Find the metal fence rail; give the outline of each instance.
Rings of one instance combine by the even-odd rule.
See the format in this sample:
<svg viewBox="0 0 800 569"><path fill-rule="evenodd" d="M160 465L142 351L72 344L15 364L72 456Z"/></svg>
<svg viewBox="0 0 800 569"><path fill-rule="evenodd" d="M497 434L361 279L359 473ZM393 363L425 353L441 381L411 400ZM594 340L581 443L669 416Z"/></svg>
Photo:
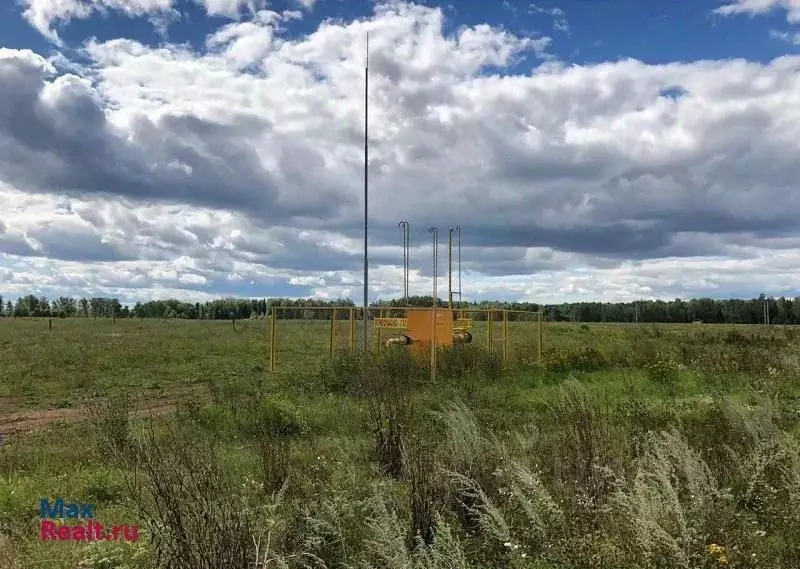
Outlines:
<svg viewBox="0 0 800 569"><path fill-rule="evenodd" d="M359 349L357 338L363 331L363 307L271 307L270 331L266 354L265 369L273 373L277 371L280 350L282 361L287 360L295 371L316 357L320 362L340 352L354 353ZM453 309L452 326L446 325L447 332L468 331L473 345L484 346L489 353L500 355L505 367L520 363L541 363L544 346L543 313L501 309ZM418 307L386 308L370 307L367 311L371 349L382 350L388 336L404 334L408 329L410 317L414 311L449 312L448 308L422 308ZM438 324L432 328L428 341L432 338L431 373L435 377Z"/></svg>

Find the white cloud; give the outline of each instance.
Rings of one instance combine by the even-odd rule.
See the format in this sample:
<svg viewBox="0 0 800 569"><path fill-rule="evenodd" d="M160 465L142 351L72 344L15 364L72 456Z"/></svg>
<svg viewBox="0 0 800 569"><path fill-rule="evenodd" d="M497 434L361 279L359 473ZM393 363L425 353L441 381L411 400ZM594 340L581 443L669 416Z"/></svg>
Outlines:
<svg viewBox="0 0 800 569"><path fill-rule="evenodd" d="M281 16L276 13L267 11L260 11L254 21L233 23L224 26L208 38L206 45L210 50L219 50L226 60L237 68L245 68L264 59L270 52L274 35L274 27L279 21Z"/></svg>
<svg viewBox="0 0 800 569"><path fill-rule="evenodd" d="M553 28L557 31L567 33L570 31L569 24L566 18L565 12L560 8L556 7L552 8L545 8L533 3L531 3L528 10L530 13L539 14L543 14L551 16L553 19Z"/></svg>
<svg viewBox="0 0 800 569"><path fill-rule="evenodd" d="M58 35L53 28L54 24L62 22L66 23L74 19L84 19L96 12L118 11L130 17L151 16L162 16L171 12L176 0L21 0L21 4L25 7L24 16L38 31L53 41L58 42Z"/></svg>
<svg viewBox="0 0 800 569"><path fill-rule="evenodd" d="M39 32L52 41L60 43L59 37L53 26L68 23L72 20L86 19L98 13L102 14L114 11L129 17L148 17L164 36L168 23L179 14L177 10L178 0L20 0L21 5L25 7L23 15ZM267 7L267 0L191 0L204 7L208 15L237 19L244 13L254 14Z"/></svg>
<svg viewBox="0 0 800 569"><path fill-rule="evenodd" d="M800 0L734 0L714 10L715 13L726 16L742 14L755 15L762 15L778 9L787 10L787 20L792 23L796 23L800 22Z"/></svg>
<svg viewBox="0 0 800 569"><path fill-rule="evenodd" d="M241 14L243 10L253 14L266 8L268 4L267 0L195 0L195 2L204 5L207 13L211 16L217 16L228 17L232 19L237 19Z"/></svg>
<svg viewBox="0 0 800 569"><path fill-rule="evenodd" d="M734 60L649 65L632 59L578 67L547 61L528 74L508 75L508 68L522 57L543 59L549 38L522 38L489 26L465 27L445 37L441 10L396 3L379 7L374 18L343 24L328 21L307 37L287 39L280 28L286 17L262 10L246 21L231 22L210 34L202 54L171 43L152 48L129 39L85 44L90 66L55 57L51 63L34 53L0 49L0 203L15 205L0 209L0 270L12 272L2 293L103 291L133 300L170 292L198 300L239 289L303 291L325 298L360 293L363 153L363 77L365 32L370 31L370 154L371 294L397 297L402 287L400 218L412 222L412 295L431 291L431 253L428 226L441 228L440 275L445 274L447 227L464 226L464 295L537 300L663 298L700 294L795 293L800 254L796 185L800 171L800 57L782 57L766 64ZM446 293L446 278L439 278L440 294Z"/></svg>
<svg viewBox="0 0 800 569"><path fill-rule="evenodd" d="M774 30L770 30L770 37L789 43L796 46L800 46L800 32L798 32L791 34L788 32L782 32Z"/></svg>
<svg viewBox="0 0 800 569"><path fill-rule="evenodd" d="M309 11L313 10L313 9L317 2L317 0L296 0L297 4L303 8L304 10Z"/></svg>

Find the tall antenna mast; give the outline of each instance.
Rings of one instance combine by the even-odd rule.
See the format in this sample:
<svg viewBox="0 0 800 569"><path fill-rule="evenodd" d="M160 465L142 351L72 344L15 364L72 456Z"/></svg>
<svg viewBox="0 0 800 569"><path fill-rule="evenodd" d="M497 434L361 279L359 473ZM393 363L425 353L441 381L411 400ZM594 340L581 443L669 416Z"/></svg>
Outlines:
<svg viewBox="0 0 800 569"><path fill-rule="evenodd" d="M363 302L363 321L364 327L363 336L364 352L368 352L368 85L369 35L367 31L366 44L365 79L364 102L365 115L364 136L364 256L363 267L364 279Z"/></svg>

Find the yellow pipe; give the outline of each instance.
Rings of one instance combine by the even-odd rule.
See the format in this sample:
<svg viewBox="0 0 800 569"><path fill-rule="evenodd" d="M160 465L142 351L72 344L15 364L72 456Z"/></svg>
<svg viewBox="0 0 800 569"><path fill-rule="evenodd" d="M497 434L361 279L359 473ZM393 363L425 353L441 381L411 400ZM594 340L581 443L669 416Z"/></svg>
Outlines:
<svg viewBox="0 0 800 569"><path fill-rule="evenodd" d="M472 334L465 330L463 330L454 332L453 337L454 344L460 344L471 343L472 339Z"/></svg>

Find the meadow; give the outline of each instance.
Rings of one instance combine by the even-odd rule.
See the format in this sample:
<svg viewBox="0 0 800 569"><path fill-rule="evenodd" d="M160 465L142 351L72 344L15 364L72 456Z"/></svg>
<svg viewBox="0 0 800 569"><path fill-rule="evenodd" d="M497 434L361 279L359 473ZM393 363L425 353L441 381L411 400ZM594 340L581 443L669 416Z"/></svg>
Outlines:
<svg viewBox="0 0 800 569"><path fill-rule="evenodd" d="M475 343L441 352L437 381L402 348L368 355L348 353L350 325L338 323L335 358L329 359L327 322L279 321L277 371L269 374L268 320L224 321L53 319L51 330L46 319L1 319L0 338L0 567L85 569L318 567L401 568L789 568L800 558L800 329L749 325L633 325L544 323L544 352L538 355L535 324L511 321L506 363L496 326L490 352L485 323L475 323ZM138 540L41 541L40 498L93 505L96 518L105 525L125 524L138 527Z"/></svg>

